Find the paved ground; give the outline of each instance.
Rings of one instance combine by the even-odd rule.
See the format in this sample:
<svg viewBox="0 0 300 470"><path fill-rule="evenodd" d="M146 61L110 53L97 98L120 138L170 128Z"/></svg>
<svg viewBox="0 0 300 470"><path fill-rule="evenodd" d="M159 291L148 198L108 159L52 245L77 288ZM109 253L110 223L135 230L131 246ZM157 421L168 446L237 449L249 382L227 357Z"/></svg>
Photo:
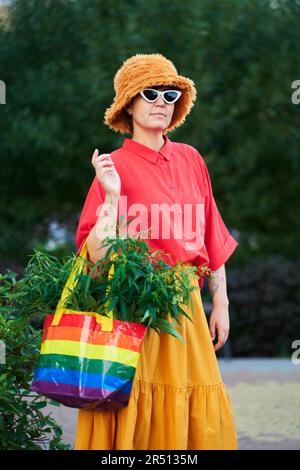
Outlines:
<svg viewBox="0 0 300 470"><path fill-rule="evenodd" d="M239 449L285 449L300 450L300 364L296 365L288 359L235 359L233 360L219 360L220 367L224 382L227 386L233 409L239 436Z"/></svg>
<svg viewBox="0 0 300 470"><path fill-rule="evenodd" d="M231 400L239 438L239 450L252 449L285 449L300 450L300 364L296 365L287 359L219 359L219 364L223 379L228 391ZM57 421L62 425L64 432L63 436L65 441L73 445L76 426L77 409L53 406L49 407Z"/></svg>

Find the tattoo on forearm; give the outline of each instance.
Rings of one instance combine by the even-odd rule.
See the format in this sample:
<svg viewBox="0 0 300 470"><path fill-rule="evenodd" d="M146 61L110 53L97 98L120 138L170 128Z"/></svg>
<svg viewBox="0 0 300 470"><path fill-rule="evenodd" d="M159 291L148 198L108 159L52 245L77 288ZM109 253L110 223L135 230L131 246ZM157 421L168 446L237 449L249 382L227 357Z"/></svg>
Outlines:
<svg viewBox="0 0 300 470"><path fill-rule="evenodd" d="M218 270L214 271L212 271L208 279L208 285L212 298L213 298L216 292L220 286L222 284L225 282L225 278L223 274Z"/></svg>

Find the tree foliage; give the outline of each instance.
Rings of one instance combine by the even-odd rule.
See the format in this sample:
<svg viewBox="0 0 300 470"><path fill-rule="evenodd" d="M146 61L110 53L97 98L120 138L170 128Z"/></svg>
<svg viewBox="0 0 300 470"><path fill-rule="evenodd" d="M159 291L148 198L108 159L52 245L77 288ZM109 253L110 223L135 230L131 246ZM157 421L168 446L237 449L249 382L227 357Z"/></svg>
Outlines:
<svg viewBox="0 0 300 470"><path fill-rule="evenodd" d="M299 229L298 200L300 161L299 107L291 102L292 82L299 79L298 47L300 43L300 30L298 26L300 7L299 1L267 0L239 1L229 0L152 1L150 9L147 0L77 0L14 0L9 10L9 22L0 28L0 77L7 85L7 104L0 108L1 120L0 158L1 162L1 217L3 225L0 235L1 252L19 255L30 250L31 233L34 225L54 216L64 219L71 214L79 214L94 173L90 160L95 146L103 153L108 153L122 145L124 136L114 132L103 124L104 112L114 98L113 77L124 60L133 54L160 52L173 61L179 73L194 79L198 93L197 102L183 125L169 135L171 140L189 143L197 148L207 162L218 207L227 225L240 233L239 257L245 261L255 255L278 253L290 258L299 257L298 240Z"/></svg>

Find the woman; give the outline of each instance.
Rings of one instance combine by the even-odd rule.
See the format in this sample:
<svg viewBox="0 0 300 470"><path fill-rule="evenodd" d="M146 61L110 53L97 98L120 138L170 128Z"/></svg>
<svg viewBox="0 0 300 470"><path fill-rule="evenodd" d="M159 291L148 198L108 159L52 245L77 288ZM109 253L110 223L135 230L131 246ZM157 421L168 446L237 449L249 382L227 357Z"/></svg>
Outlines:
<svg viewBox="0 0 300 470"><path fill-rule="evenodd" d="M171 335L150 330L143 343L128 406L116 411L97 411L79 410L75 449L105 450L172 449L237 449L237 435L229 396L221 377L215 353L226 342L229 331L228 299L226 290L225 263L238 245L224 224L216 205L206 164L197 150L190 145L171 141L165 134L183 123L196 98L196 90L191 79L178 75L172 62L160 54L138 54L125 61L115 76L114 83L116 94L113 104L105 112L105 123L113 130L132 134L132 139L125 138L122 147L109 154L101 154L95 149L92 159L96 174L87 196L79 222L76 238L79 254L84 243L87 239L88 256L93 263L102 258L108 247L99 249L100 243L107 235L116 236L116 226L119 214L126 214L126 220L137 214L138 225L128 224L129 235L151 227L151 235L147 242L151 248L165 250L167 263L174 264L179 260L198 266L201 277L195 277L197 289L193 291L194 316L193 322L183 317L179 331L185 340L184 344ZM213 301L213 309L208 326L201 299L201 290L204 275L209 275L208 282ZM217 334L217 344L212 344Z"/></svg>

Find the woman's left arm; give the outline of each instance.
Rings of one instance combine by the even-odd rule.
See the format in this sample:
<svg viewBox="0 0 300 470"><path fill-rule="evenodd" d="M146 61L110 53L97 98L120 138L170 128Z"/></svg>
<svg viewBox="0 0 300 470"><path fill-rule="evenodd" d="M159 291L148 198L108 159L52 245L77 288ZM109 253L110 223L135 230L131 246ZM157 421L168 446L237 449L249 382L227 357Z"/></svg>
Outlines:
<svg viewBox="0 0 300 470"><path fill-rule="evenodd" d="M209 326L211 334L212 340L214 340L216 335L216 328L218 333L218 342L214 346L215 351L221 348L227 340L229 333L229 302L227 294L225 263L219 269L212 271L208 279L208 286L211 294L213 305L213 309L210 316Z"/></svg>

